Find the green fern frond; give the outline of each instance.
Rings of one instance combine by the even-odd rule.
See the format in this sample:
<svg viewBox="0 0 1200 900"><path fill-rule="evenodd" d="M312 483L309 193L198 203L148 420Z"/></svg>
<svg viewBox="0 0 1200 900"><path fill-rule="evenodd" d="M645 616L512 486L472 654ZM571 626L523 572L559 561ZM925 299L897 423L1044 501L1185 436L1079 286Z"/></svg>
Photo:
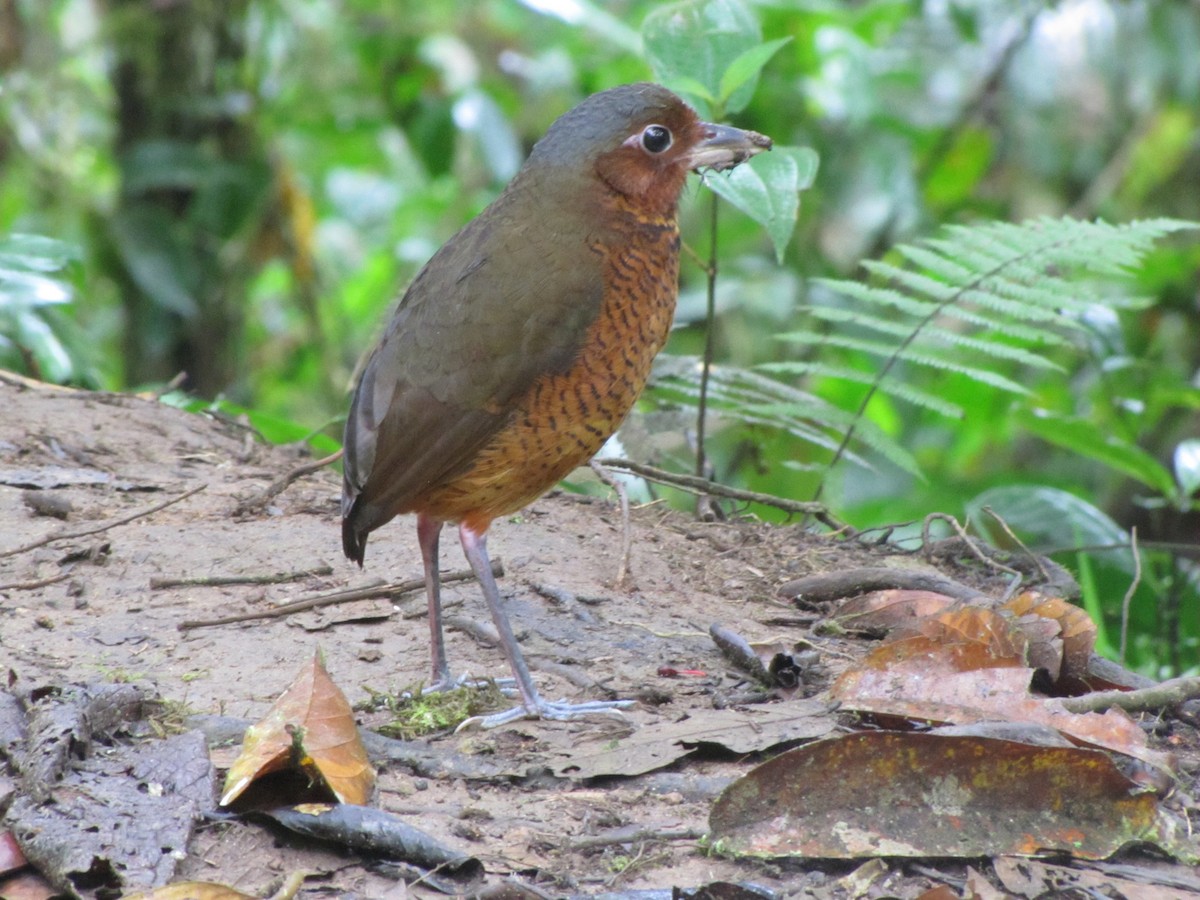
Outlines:
<svg viewBox="0 0 1200 900"><path fill-rule="evenodd" d="M864 261L870 282L822 279L813 282L834 299L810 310L810 322L776 336L796 358L760 364L754 372L726 365L711 368L710 399L724 413L752 424L779 429L831 454L830 468L844 457L862 465L868 450L911 473L920 475L914 456L865 415L876 394L953 419L964 415L962 407L931 389L914 384L920 369L954 374L989 390L1028 397L1031 372L1062 371L1061 352L1082 344L1089 333L1085 313L1100 303L1120 309L1139 308L1145 301L1099 288L1098 282L1124 279L1161 237L1197 225L1161 218L1122 225L1044 218L1020 224L997 222L944 228L937 237L895 248L890 261ZM693 402L698 394L699 361L667 357L668 374L656 366L656 391L671 402ZM819 379L841 381L863 389L854 409L840 408L799 387ZM831 361L830 349L844 351L839 361Z"/></svg>
<svg viewBox="0 0 1200 900"><path fill-rule="evenodd" d="M861 419L874 395L880 392L934 410L900 387L901 363L943 369L1015 395L1029 392L1017 379L1019 371L1003 374L998 368L1051 369L1060 367L1043 355L1047 347L1069 343L1070 336L1086 330L1081 314L1099 301L1094 291L1079 290L1078 280L1126 276L1158 239L1170 233L1196 227L1194 223L1160 218L1122 225L1043 218L1018 225L999 221L976 226L948 226L943 237L894 248L905 265L876 260L863 263L876 284L823 280L821 284L845 300L845 305L814 310L814 318L882 337L819 334L811 330L792 331L779 337L810 352L823 343L856 351L879 360L878 372L862 398L856 415ZM1105 303L1120 308L1136 307L1143 301L1127 297L1104 297ZM858 426L852 424L834 461L848 448Z"/></svg>

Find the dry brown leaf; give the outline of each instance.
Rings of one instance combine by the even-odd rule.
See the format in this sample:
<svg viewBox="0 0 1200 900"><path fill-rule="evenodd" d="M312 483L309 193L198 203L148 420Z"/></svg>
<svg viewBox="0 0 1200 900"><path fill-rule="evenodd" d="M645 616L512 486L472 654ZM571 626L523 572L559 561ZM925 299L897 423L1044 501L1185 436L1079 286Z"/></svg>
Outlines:
<svg viewBox="0 0 1200 900"><path fill-rule="evenodd" d="M1078 741L1117 751L1168 772L1175 768L1172 755L1149 748L1144 731L1127 714L1116 708L1104 712L1079 714L1067 711L1056 698L1038 698L1028 693L1033 670L1010 667L956 671L935 655L926 660L911 658L888 669L860 669L844 672L830 691L832 698L841 702L841 709L883 716L895 716L917 721L962 724L996 720L1045 724Z"/></svg>
<svg viewBox="0 0 1200 900"><path fill-rule="evenodd" d="M1060 678L1083 682L1087 679L1090 658L1094 650L1097 631L1095 624L1083 609L1060 597L1047 597L1031 592L1024 592L1001 606L1018 617L1035 616L1056 622L1061 636L1062 646L1061 674L1053 676L1056 682Z"/></svg>
<svg viewBox="0 0 1200 900"><path fill-rule="evenodd" d="M737 855L848 858L868 856L977 856L999 854L1031 855L1054 849L1084 858L1104 858L1130 842L1149 841L1185 858L1195 858L1196 848L1182 836L1182 826L1158 808L1157 798L1123 774L1106 753L1075 747L1035 746L1003 739L910 732L863 732L820 741L789 751L759 766L728 787L711 809L710 826L714 843Z"/></svg>
<svg viewBox="0 0 1200 900"><path fill-rule="evenodd" d="M6 877L0 877L0 896L5 900L52 900L63 895L39 873L34 871L21 871Z"/></svg>
<svg viewBox="0 0 1200 900"><path fill-rule="evenodd" d="M241 753L227 774L221 805L228 805L256 779L270 773L289 768L299 768L320 778L341 802L362 805L368 803L375 781L375 772L369 761L350 706L344 695L329 676L318 652L280 697L261 721L247 729Z"/></svg>
<svg viewBox="0 0 1200 900"><path fill-rule="evenodd" d="M843 628L862 631L889 631L898 626L910 624L912 620L936 614L956 602L953 598L933 591L898 589L889 589L869 592L850 599L841 604L834 618Z"/></svg>

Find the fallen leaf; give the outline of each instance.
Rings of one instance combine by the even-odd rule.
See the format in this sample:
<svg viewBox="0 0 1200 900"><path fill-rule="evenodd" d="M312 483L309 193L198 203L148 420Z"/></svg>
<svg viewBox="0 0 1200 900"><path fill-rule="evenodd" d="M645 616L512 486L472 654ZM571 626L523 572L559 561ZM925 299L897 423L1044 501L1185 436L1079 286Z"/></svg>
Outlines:
<svg viewBox="0 0 1200 900"><path fill-rule="evenodd" d="M53 898L65 896L37 872L28 871L0 878L0 896L5 900L53 900Z"/></svg>
<svg viewBox="0 0 1200 900"><path fill-rule="evenodd" d="M1190 889L1177 888L1156 879L1156 873L1148 868L1142 871L1147 880L1142 881L1120 877L1111 872L1055 865L1031 859L1000 857L993 860L993 870L1003 886L1015 895L1029 897L1072 896L1120 897L1124 900L1195 900L1200 890L1200 883L1193 877ZM1127 869L1134 870L1139 868L1130 864Z"/></svg>
<svg viewBox="0 0 1200 900"><path fill-rule="evenodd" d="M932 591L901 589L889 589L869 592L850 599L842 603L832 618L845 629L875 633L885 633L897 627L910 624L912 620L936 614L955 603L954 599L944 594Z"/></svg>
<svg viewBox="0 0 1200 900"><path fill-rule="evenodd" d="M1080 742L1114 750L1169 772L1176 766L1171 754L1149 748L1145 733L1129 715L1114 707L1102 713L1072 713L1065 709L1059 699L1035 697L1029 692L1034 670L1017 666L1011 657L998 656L984 644L967 642L942 647L922 636L883 645L867 656L861 667L845 671L830 689L831 699L840 702L842 710L928 722L964 724L996 720L1042 724L1056 729ZM991 659L996 667L973 668Z"/></svg>
<svg viewBox="0 0 1200 900"><path fill-rule="evenodd" d="M587 747L572 752L551 766L557 775L578 779L584 779L607 775L638 775L666 766L689 753L700 743L713 743L739 754L761 751L781 743L822 737L832 731L837 723L828 705L814 700L797 700L753 708L703 711L681 721L654 724L640 728L628 736L601 745Z"/></svg>
<svg viewBox="0 0 1200 900"><path fill-rule="evenodd" d="M345 803L365 804L370 797L376 777L365 750L350 705L342 692L329 676L318 653L275 702L265 718L246 730L242 751L227 774L220 805L229 805L256 779L273 772L294 768L317 775L339 800Z"/></svg>
<svg viewBox="0 0 1200 900"><path fill-rule="evenodd" d="M1087 683L1090 659L1095 647L1097 628L1085 610L1060 597L1047 597L1031 592L1025 592L1005 603L1001 608L1021 617L1032 615L1056 622L1061 636L1062 648L1062 661L1061 672L1054 677L1055 681L1063 680L1073 683Z"/></svg>
<svg viewBox="0 0 1200 900"><path fill-rule="evenodd" d="M737 855L848 858L871 856L922 856L967 857L999 854L1030 855L1052 850L1086 858L1105 858L1132 841L1148 841L1185 858L1196 858L1196 848L1181 836L1181 826L1158 808L1157 798L1126 777L1105 753L1074 747L1044 747L997 739L904 732L864 732L815 742L785 753L753 769L722 792L709 815L715 845Z"/></svg>

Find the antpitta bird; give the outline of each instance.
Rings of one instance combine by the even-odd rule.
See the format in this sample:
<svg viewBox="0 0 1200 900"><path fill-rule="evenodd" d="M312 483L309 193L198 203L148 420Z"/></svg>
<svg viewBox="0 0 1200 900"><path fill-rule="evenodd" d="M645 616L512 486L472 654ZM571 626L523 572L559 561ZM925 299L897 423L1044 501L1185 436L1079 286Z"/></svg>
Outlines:
<svg viewBox="0 0 1200 900"><path fill-rule="evenodd" d="M643 82L593 94L554 123L502 194L433 256L407 290L358 381L344 433L343 547L347 556L362 565L367 535L398 515L415 512L429 604L433 689L453 685L443 643L437 548L443 523L457 523L463 550L482 588L520 694L521 707L482 720L487 727L526 716L561 719L610 710L628 701L571 704L541 699L507 619L485 548L489 523L527 505L592 456L619 426L646 383L652 361L667 339L677 295L679 237L676 205L689 171L731 168L772 145L764 135L701 121L683 100L660 86Z"/></svg>

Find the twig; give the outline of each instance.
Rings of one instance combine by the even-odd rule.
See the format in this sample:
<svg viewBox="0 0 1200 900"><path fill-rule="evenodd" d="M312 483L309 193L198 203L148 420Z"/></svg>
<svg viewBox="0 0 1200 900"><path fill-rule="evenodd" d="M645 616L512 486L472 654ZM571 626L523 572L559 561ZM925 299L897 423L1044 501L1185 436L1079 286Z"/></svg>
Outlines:
<svg viewBox="0 0 1200 900"><path fill-rule="evenodd" d="M394 597L424 588L424 579L410 579L402 582L383 583L310 596L265 611L243 613L206 620L189 620L179 623L177 627L180 631L285 616L299 612L331 605L381 597ZM466 569L441 574L441 583L447 583L468 580L474 577L471 570ZM492 561L492 571L498 578L504 575L502 561L498 558Z"/></svg>
<svg viewBox="0 0 1200 900"><path fill-rule="evenodd" d="M273 482L259 494L245 500L239 504L237 511L240 515L260 510L295 481L304 476L317 471L341 459L343 452L340 448L337 452L321 459L306 463L291 470Z"/></svg>
<svg viewBox="0 0 1200 900"><path fill-rule="evenodd" d="M614 834L614 833L588 836L570 840L563 845L565 849L577 850L651 841L675 841L698 840L704 835L703 830L688 828L686 829L644 829L632 832Z"/></svg>
<svg viewBox="0 0 1200 900"><path fill-rule="evenodd" d="M705 334L697 409L695 477L704 478L707 459L705 449L708 389L715 342L715 297L718 272L717 251L718 223L718 195L711 191L710 224L710 242L709 259L703 268L706 276L706 303Z"/></svg>
<svg viewBox="0 0 1200 900"><path fill-rule="evenodd" d="M939 574L889 567L865 567L854 569L808 576L785 583L777 590L780 596L793 600L803 599L809 603L834 601L872 591L898 588L902 589L934 591L967 603L989 606L995 605L995 599L968 586Z"/></svg>
<svg viewBox="0 0 1200 900"><path fill-rule="evenodd" d="M1005 598L1012 593L1016 586L1020 584L1023 576L1019 571L1003 564L985 554L980 548L977 541L968 535L955 517L945 513L935 512L926 516L922 526L922 542L926 548L933 544L930 534L930 526L933 521L941 520L950 524L962 542L978 560L986 566L1002 571L1012 576L1014 580L1010 585Z"/></svg>
<svg viewBox="0 0 1200 900"><path fill-rule="evenodd" d="M1074 713L1096 712L1115 707L1131 712L1157 710L1177 705L1200 696L1200 675L1172 679L1150 687L1129 691L1114 690L1093 693L1077 697L1063 698L1059 701L1064 708Z"/></svg>
<svg viewBox="0 0 1200 900"><path fill-rule="evenodd" d="M1129 616L1132 599L1142 577L1142 567L1141 558L1138 546L1137 527L1133 526L1131 530L1131 540L1130 545L1134 559L1134 576L1124 596L1122 603L1121 632L1120 638L1119 661L1123 666L1126 660Z"/></svg>
<svg viewBox="0 0 1200 900"><path fill-rule="evenodd" d="M1010 540L1019 547L1036 566L1044 582L1051 582L1051 577L1040 557L1032 552L1027 546L1012 530L1004 518L997 513L989 506L983 506L983 512L992 518L999 526Z"/></svg>
<svg viewBox="0 0 1200 900"><path fill-rule="evenodd" d="M963 103L955 119L941 134L938 141L918 166L915 181L919 185L923 185L931 173L935 171L954 147L960 135L979 113L984 102L999 86L1017 52L1029 38L1036 19L1043 9L1042 4L1032 4L1012 32L1005 44L996 55L986 73Z"/></svg>
<svg viewBox="0 0 1200 900"><path fill-rule="evenodd" d="M145 517L184 500L206 489L207 485L202 484L176 497L120 518L95 526L70 532L61 532L45 536L27 544L6 550L0 551L0 558L6 557L29 551L62 540L71 540L96 534L126 524L139 518Z"/></svg>
<svg viewBox="0 0 1200 900"><path fill-rule="evenodd" d="M0 584L0 591L35 590L67 579L71 573L67 571L46 578L22 582L13 582L4 584Z"/></svg>
<svg viewBox="0 0 1200 900"><path fill-rule="evenodd" d="M780 509L791 514L811 515L834 530L842 526L829 513L826 505L815 502L796 501L767 494L730 487L695 476L675 473L629 460L616 458L606 458L596 461L601 466L623 469L655 482L669 485L701 495L714 495L750 503L758 503Z"/></svg>
<svg viewBox="0 0 1200 900"><path fill-rule="evenodd" d="M269 574L218 576L151 578L149 583L150 589L162 589L178 587L223 586L240 585L258 585L284 583L315 576L327 576L332 574L332 568L326 564L312 569Z"/></svg>
<svg viewBox="0 0 1200 900"><path fill-rule="evenodd" d="M626 590L629 586L632 544L632 527L627 489L607 468L595 460L591 460L590 466L599 479L615 491L618 497L622 519L622 550L616 577L616 587L620 590Z"/></svg>

